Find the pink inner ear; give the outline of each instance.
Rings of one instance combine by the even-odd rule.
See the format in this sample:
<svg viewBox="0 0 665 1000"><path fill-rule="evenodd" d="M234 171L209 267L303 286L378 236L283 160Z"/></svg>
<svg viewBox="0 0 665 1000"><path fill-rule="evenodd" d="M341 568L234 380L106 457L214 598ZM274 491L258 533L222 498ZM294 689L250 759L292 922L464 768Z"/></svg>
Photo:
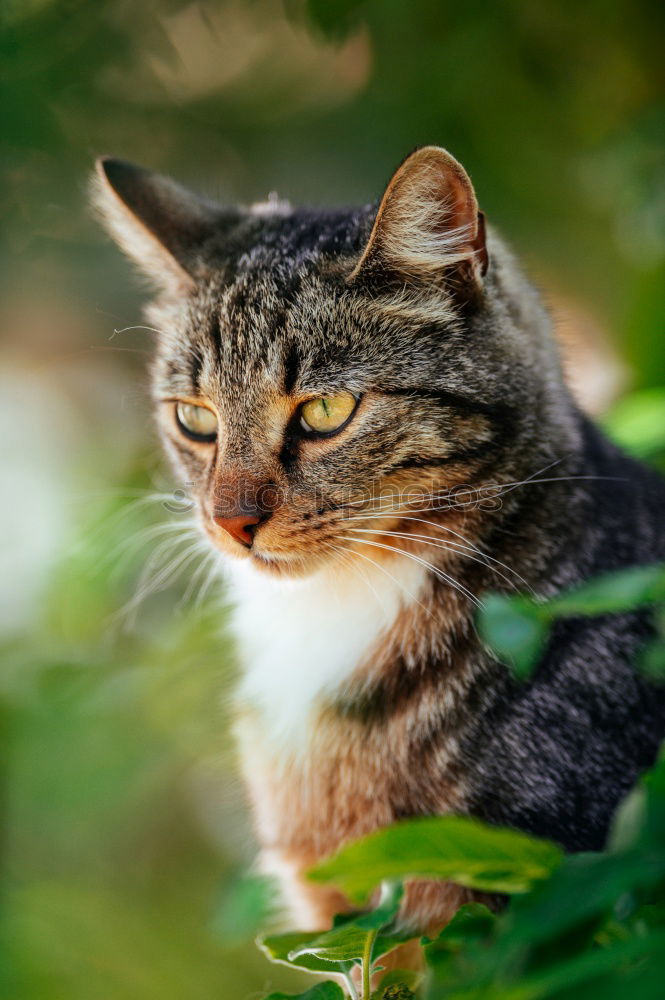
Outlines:
<svg viewBox="0 0 665 1000"><path fill-rule="evenodd" d="M471 181L461 165L446 151L437 147L426 147L413 153L398 169L386 189L367 245L349 280L374 263L383 268L413 276L431 276L456 269L456 287L478 285L487 268L484 221L480 213Z"/></svg>
<svg viewBox="0 0 665 1000"><path fill-rule="evenodd" d="M468 227L471 235L475 236L477 228L477 208L476 199L467 176L460 176L456 170L437 165L438 183L432 193L433 199L445 205L447 210L444 216L439 219L437 227L444 230Z"/></svg>

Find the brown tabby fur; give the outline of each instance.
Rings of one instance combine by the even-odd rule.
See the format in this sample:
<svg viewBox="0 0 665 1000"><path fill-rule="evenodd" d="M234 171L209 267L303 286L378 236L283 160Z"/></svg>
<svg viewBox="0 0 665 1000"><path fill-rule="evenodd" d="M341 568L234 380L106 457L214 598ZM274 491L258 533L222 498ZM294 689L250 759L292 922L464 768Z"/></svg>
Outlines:
<svg viewBox="0 0 665 1000"><path fill-rule="evenodd" d="M559 630L531 688L520 690L478 637L474 624L475 600L488 590L530 589L544 598L605 569L665 556L657 512L662 509L662 486L610 447L580 413L564 386L548 319L536 294L497 235L485 226L468 176L448 152L429 146L413 153L395 173L379 206L333 212L294 210L282 203L227 210L198 199L166 179L118 161L100 161L95 197L110 231L160 290L147 315L158 333L152 383L159 425L175 468L192 487L200 526L215 547L256 574L238 605L247 612L238 632L252 686L240 689L238 736L265 867L278 873L300 924L321 928L346 903L335 891L313 887L303 876L309 866L352 839L408 816L464 811L554 837L571 850L600 846L615 802L654 755L663 724L661 702L636 677L631 665L651 627L642 616L611 618L590 634L581 621ZM300 407L309 399L344 392L360 397L354 417L332 437L309 437L299 429ZM409 886L404 914L424 930L443 924L468 894L454 886ZM196 442L184 436L174 416L177 400L205 406L218 416L215 442ZM370 591L356 601L357 574L373 562L371 587L390 588L393 576L401 598L386 622ZM249 549L225 532L220 516L262 516ZM274 721L302 698L299 737L275 736ZM409 504L384 500L387 488L422 496ZM416 595L403 585L406 572L420 568ZM322 683L309 700L302 692L319 670ZM255 501L264 486L280 498L267 506ZM369 622L371 638L344 661ZM319 609L307 602L324 580ZM330 609L338 600L341 618L330 626ZM616 475L610 499L601 482ZM267 576L282 590L262 591Z"/></svg>

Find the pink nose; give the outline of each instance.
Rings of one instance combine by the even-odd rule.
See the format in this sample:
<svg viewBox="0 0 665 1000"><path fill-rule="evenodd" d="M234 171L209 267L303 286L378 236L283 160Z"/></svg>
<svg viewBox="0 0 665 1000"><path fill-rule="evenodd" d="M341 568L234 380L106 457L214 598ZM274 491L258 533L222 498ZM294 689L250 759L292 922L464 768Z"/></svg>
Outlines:
<svg viewBox="0 0 665 1000"><path fill-rule="evenodd" d="M235 539L247 548L251 547L255 529L262 519L259 515L240 514L235 516L227 517L217 515L213 516L213 520L217 525L225 530Z"/></svg>

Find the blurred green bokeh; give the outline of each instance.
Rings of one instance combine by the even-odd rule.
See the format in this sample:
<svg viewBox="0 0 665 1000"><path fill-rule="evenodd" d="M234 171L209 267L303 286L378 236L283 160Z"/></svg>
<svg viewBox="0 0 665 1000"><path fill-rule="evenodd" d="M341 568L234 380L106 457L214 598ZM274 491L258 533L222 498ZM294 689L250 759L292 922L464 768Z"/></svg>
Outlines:
<svg viewBox="0 0 665 1000"><path fill-rule="evenodd" d="M143 386L150 334L138 328L142 294L119 255L99 233L86 209L86 180L93 156L110 152L162 170L223 201L262 199L271 189L295 201L335 204L374 200L401 157L420 142L444 144L468 166L485 211L515 245L552 304L580 396L597 412L607 408L620 388L643 390L608 419L613 433L645 457L662 461L665 364L665 225L663 39L665 8L654 0L452 3L429 0L239 0L184 3L180 0L5 0L0 12L1 372L4 446L1 536L0 802L4 817L0 845L0 995L23 1000L238 998L294 984L287 971L269 966L250 943L237 943L221 910L227 887L253 856L223 696L233 682L233 654L224 635L224 596L209 581L209 566L177 527L188 522L171 475L160 462ZM162 588L135 603L144 564L182 558Z"/></svg>

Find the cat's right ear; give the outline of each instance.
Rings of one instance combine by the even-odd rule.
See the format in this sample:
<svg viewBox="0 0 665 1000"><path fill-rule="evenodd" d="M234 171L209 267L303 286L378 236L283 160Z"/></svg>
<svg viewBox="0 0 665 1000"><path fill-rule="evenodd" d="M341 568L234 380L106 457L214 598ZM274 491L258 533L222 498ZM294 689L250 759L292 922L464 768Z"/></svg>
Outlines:
<svg viewBox="0 0 665 1000"><path fill-rule="evenodd" d="M191 290L206 270L200 248L223 226L228 214L223 209L192 194L173 181L149 170L115 158L103 157L97 160L91 186L92 202L108 232L127 255L158 288L181 292Z"/></svg>
<svg viewBox="0 0 665 1000"><path fill-rule="evenodd" d="M482 292L482 279L488 265L484 218L479 210L471 180L462 166L450 153L440 147L428 146L415 150L399 167L390 181L382 199L366 246L347 281L353 282L360 276L392 279L416 283L441 283L458 302L473 301Z"/></svg>

